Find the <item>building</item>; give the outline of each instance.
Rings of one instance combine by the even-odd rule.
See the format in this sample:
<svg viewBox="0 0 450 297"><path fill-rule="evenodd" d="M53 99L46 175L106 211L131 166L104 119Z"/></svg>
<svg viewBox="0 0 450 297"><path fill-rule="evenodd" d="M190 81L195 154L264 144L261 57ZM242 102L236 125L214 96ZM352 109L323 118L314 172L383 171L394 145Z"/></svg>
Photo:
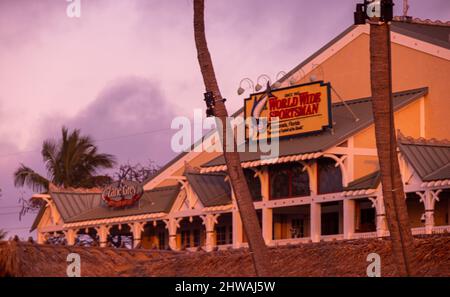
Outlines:
<svg viewBox="0 0 450 297"><path fill-rule="evenodd" d="M332 127L318 133L280 138L280 158L262 162L260 152L242 152L241 159L254 200L266 243L273 246L300 243L388 236L379 175L370 93L369 26L350 27L288 73L280 80L282 88L294 84L306 84L313 77L332 85ZM179 155L163 167L158 174L144 183L142 198L133 205L123 208L110 208L102 201L102 189L63 189L51 187L49 194L35 194L33 198L45 200L46 204L40 211L31 230L37 229L38 243L44 243L49 234L63 234L68 245L75 245L78 234L88 234L102 246L107 246L111 236L120 234L133 236L133 245L137 247L174 250L202 248L207 251L218 249L244 247L246 243L241 221L226 174L226 166L220 153L193 151ZM395 117L398 141L398 153L413 235L450 232L450 141L450 126L448 122L450 107L450 23L415 20L403 21L398 19L392 23L392 62ZM210 143L215 131L204 137L203 143ZM242 108L235 115L244 114Z"/></svg>

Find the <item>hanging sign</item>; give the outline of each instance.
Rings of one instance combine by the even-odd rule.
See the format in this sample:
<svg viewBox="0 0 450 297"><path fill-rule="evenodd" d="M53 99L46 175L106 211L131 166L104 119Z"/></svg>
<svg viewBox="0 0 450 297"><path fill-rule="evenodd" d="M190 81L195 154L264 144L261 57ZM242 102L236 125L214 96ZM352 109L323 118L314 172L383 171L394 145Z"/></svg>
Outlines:
<svg viewBox="0 0 450 297"><path fill-rule="evenodd" d="M117 181L105 187L102 193L102 198L109 206L118 208L132 205L142 197L143 191L142 185L140 183L133 181Z"/></svg>
<svg viewBox="0 0 450 297"><path fill-rule="evenodd" d="M291 136L323 130L323 129L332 125L331 112L331 103L330 84L322 81L282 88L253 94L244 102L244 113L246 121L251 117L258 124L254 130L247 127L246 132L247 139L255 140L269 138L273 135L278 135L278 137Z"/></svg>

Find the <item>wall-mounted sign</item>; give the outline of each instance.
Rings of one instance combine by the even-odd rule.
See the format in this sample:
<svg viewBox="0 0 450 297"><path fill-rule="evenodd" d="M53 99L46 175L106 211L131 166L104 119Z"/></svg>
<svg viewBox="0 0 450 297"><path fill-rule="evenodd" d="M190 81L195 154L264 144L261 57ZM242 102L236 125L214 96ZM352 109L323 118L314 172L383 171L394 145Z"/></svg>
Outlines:
<svg viewBox="0 0 450 297"><path fill-rule="evenodd" d="M244 102L244 115L246 120L251 117L255 119L259 126L257 129L246 129L246 138L253 140L270 138L274 135L278 135L279 137L290 136L311 132L320 131L326 127L331 127L331 101L330 84L321 81L299 85L253 94Z"/></svg>
<svg viewBox="0 0 450 297"><path fill-rule="evenodd" d="M140 199L143 193L143 189L141 184L137 182L131 181L123 181L119 182L115 182L105 187L102 193L102 198L109 206L114 207L121 207L133 205L137 201Z"/></svg>

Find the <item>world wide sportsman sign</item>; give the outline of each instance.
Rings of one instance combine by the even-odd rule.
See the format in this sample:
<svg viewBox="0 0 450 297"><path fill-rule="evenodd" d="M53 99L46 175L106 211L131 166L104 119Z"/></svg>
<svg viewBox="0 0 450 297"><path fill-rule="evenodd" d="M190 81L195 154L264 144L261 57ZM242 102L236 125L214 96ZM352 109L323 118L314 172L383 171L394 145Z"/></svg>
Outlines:
<svg viewBox="0 0 450 297"><path fill-rule="evenodd" d="M291 136L301 134L320 131L327 127L331 127L332 123L331 114L331 84L320 81L311 83L293 86L279 89L252 94L249 98L244 100L244 113L246 121L250 117L254 118L258 124L258 129L246 129L246 135L247 139L253 140L269 138L277 133L279 137Z"/></svg>

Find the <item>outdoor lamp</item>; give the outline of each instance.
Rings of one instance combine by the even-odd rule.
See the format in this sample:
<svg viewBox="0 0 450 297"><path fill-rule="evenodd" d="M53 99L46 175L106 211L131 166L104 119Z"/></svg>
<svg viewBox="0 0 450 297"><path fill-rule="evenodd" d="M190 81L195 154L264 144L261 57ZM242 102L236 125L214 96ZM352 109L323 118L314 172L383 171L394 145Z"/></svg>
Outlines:
<svg viewBox="0 0 450 297"><path fill-rule="evenodd" d="M387 22L388 22L392 21L393 17L393 7L394 5L393 0L382 0L381 3L381 17L382 21Z"/></svg>
<svg viewBox="0 0 450 297"><path fill-rule="evenodd" d="M277 88L276 89L280 87L281 85L280 79L287 74L286 73L285 71L280 71L276 76L276 81L273 86L275 87L273 88Z"/></svg>
<svg viewBox="0 0 450 297"><path fill-rule="evenodd" d="M240 81L239 86L239 87L236 94L241 95L245 92L246 88L243 88L242 85L245 82L247 82L248 86L247 90L248 88L252 88L250 89L255 90L254 84L252 80L248 78L244 78Z"/></svg>
<svg viewBox="0 0 450 297"><path fill-rule="evenodd" d="M372 0L374 1L365 0L363 4L356 4L356 10L354 13L354 25L361 25L366 23L366 20L369 20L373 18L378 19L383 22L388 22L392 21L393 17L393 8L394 4L392 0Z"/></svg>
<svg viewBox="0 0 450 297"><path fill-rule="evenodd" d="M209 117L213 117L214 115L214 108L215 106L214 97L213 93L209 91L209 92L204 93L204 100L206 103L207 108L206 111L206 116Z"/></svg>
<svg viewBox="0 0 450 297"><path fill-rule="evenodd" d="M365 24L366 17L365 6L364 4L357 4L356 6L356 10L354 13L354 24L357 25L361 25Z"/></svg>
<svg viewBox="0 0 450 297"><path fill-rule="evenodd" d="M270 78L268 75L264 74L260 75L257 79L257 83L255 87L255 89L257 92L261 90L264 87L260 84L260 80L263 78L265 78L268 83L270 84L271 79Z"/></svg>

